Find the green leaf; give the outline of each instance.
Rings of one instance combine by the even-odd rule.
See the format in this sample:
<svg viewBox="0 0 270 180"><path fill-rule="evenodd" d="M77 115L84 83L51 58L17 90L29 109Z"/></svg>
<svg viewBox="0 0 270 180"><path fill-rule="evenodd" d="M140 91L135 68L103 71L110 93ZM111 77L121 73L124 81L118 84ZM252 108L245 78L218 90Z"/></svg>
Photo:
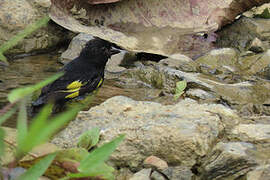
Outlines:
<svg viewBox="0 0 270 180"><path fill-rule="evenodd" d="M0 130L0 158L4 153L4 139L5 133L3 129L1 127Z"/></svg>
<svg viewBox="0 0 270 180"><path fill-rule="evenodd" d="M53 153L48 155L43 159L41 160L24 173L15 180L36 180L41 176L42 176L54 159L56 155L56 153Z"/></svg>
<svg viewBox="0 0 270 180"><path fill-rule="evenodd" d="M0 118L0 125L8 119L16 112L17 109L18 108L14 107L11 109L2 116Z"/></svg>
<svg viewBox="0 0 270 180"><path fill-rule="evenodd" d="M102 177L103 179L110 180L114 179L114 173L113 175L114 170L115 169L111 167L104 163L101 163L101 164L87 172L83 173L72 173L68 174L68 177L72 178L76 178L91 177Z"/></svg>
<svg viewBox="0 0 270 180"><path fill-rule="evenodd" d="M43 26L47 24L50 19L50 17L46 16L36 22L27 26L24 30L20 32L11 38L11 39L0 46L0 60L1 60L7 63L5 56L3 54L5 51L11 48L17 44L20 41L30 34Z"/></svg>
<svg viewBox="0 0 270 180"><path fill-rule="evenodd" d="M25 142L27 134L27 117L26 102L26 98L25 98L20 102L19 107L19 112L17 122L17 139L18 147L22 147ZM22 154L18 153L17 156L17 158L20 158ZM19 148L18 151L19 153Z"/></svg>
<svg viewBox="0 0 270 180"><path fill-rule="evenodd" d="M8 95L8 100L12 103L13 103L23 98L28 95L32 94L35 91L42 88L44 86L45 86L50 83L57 79L63 75L63 73L59 73L37 84L25 87L12 90Z"/></svg>
<svg viewBox="0 0 270 180"><path fill-rule="evenodd" d="M46 141L55 133L65 124L69 121L74 118L80 109L79 107L75 107L67 111L60 114L49 120L49 122L45 122L45 118L47 117L47 113L49 113L51 107L50 106L46 106L40 113L37 118L33 124L30 128L30 130L24 142L20 148L23 154L28 152L34 147ZM35 122L38 121L41 120L41 122Z"/></svg>
<svg viewBox="0 0 270 180"><path fill-rule="evenodd" d="M79 140L77 144L78 147L84 148L88 150L95 146L98 143L100 134L100 129L96 127L94 128L93 128L83 133L79 138Z"/></svg>
<svg viewBox="0 0 270 180"><path fill-rule="evenodd" d="M81 173L85 173L86 175L89 171L90 172L101 164L106 160L108 159L111 154L117 147L120 142L124 139L124 135L120 135L120 136L111 141L112 142L107 143L100 147L92 151L86 158L82 160L78 169Z"/></svg>
<svg viewBox="0 0 270 180"><path fill-rule="evenodd" d="M176 86L174 98L176 100L183 94L186 87L187 87L187 83L184 79L183 81L180 81L176 83Z"/></svg>

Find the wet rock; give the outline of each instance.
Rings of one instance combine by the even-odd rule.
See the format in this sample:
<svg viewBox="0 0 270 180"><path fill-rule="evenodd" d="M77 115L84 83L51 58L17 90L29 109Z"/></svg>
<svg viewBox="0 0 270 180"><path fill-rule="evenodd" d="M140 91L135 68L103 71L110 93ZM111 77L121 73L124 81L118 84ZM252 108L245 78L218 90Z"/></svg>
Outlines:
<svg viewBox="0 0 270 180"><path fill-rule="evenodd" d="M151 168L147 169L143 169L140 171L134 174L130 179L131 180L150 180L150 175L152 170L151 169Z"/></svg>
<svg viewBox="0 0 270 180"><path fill-rule="evenodd" d="M0 45L7 41L12 37L22 30L28 25L35 22L41 18L48 14L50 2L46 0L41 2L40 0L16 0L12 1L6 0L2 0L0 4ZM61 27L53 23L49 23L47 26L40 29L28 36L14 47L5 52L6 55L12 54L25 53L29 53L34 51L38 51L55 47L59 43L64 41L69 38L69 33Z"/></svg>
<svg viewBox="0 0 270 180"><path fill-rule="evenodd" d="M263 165L256 168L252 171L251 170L248 174L247 172L247 180L268 180L270 176L270 164L265 164L267 165Z"/></svg>
<svg viewBox="0 0 270 180"><path fill-rule="evenodd" d="M241 74L245 75L249 75L262 74L267 77L268 76L270 77L269 73L268 75L270 60L270 49L264 53L255 55L247 56L246 56L239 58L239 65Z"/></svg>
<svg viewBox="0 0 270 180"><path fill-rule="evenodd" d="M255 160L250 156L249 151L254 150L255 150L255 146L249 143L239 142L231 142L225 143L221 142L217 144L209 155L207 159L203 164L202 167L202 171L200 171L202 180L203 179L207 179L211 180L216 179L236 179L241 176L252 170L256 164Z"/></svg>
<svg viewBox="0 0 270 180"><path fill-rule="evenodd" d="M217 45L221 47L233 47L239 50L244 51L249 49L249 44L256 38L260 39L262 43L262 47L263 46L268 49L270 48L268 31L267 33L264 29L270 29L270 19L252 18L243 17L238 20L232 24L228 26L223 28L218 34Z"/></svg>
<svg viewBox="0 0 270 180"><path fill-rule="evenodd" d="M230 48L221 48L223 49L218 49L210 51L210 52L203 56L196 59L196 63L200 64L199 65L200 70L204 73L209 74L216 74L228 72L234 72L238 69L236 67L238 55L236 51L234 49Z"/></svg>
<svg viewBox="0 0 270 180"><path fill-rule="evenodd" d="M266 143L266 142L270 143L270 124L238 124L232 131L232 135L236 138L243 141L256 142L262 142Z"/></svg>
<svg viewBox="0 0 270 180"><path fill-rule="evenodd" d="M164 170L164 169L168 168L168 166L167 162L155 156L150 156L146 158L143 163L143 166L147 168L152 168L160 170Z"/></svg>
<svg viewBox="0 0 270 180"><path fill-rule="evenodd" d="M154 155L163 159L169 163L177 163L188 166L193 166L198 158L205 156L215 142L223 128L220 121L220 117L216 114L221 114L223 121L231 121L231 118L236 116L231 110L221 105L213 105L199 104L190 99L186 99L175 105L162 105L158 103L151 102L135 101L129 98L118 96L110 99L98 106L92 108L88 111L80 112L76 120L71 122L68 127L57 135L52 142L57 144L62 147L71 147L76 145L79 134L93 127L100 127L102 130L102 139L107 142L121 133L127 134L125 139L111 157L111 161L120 166L127 166L137 168L145 158L150 155Z"/></svg>
<svg viewBox="0 0 270 180"><path fill-rule="evenodd" d="M201 89L195 88L190 88L192 89L187 90L185 94L187 98L188 97L194 99L201 102L218 102L219 100L219 98L212 93L206 91Z"/></svg>
<svg viewBox="0 0 270 180"><path fill-rule="evenodd" d="M193 60L186 56L183 55L175 59L171 58L162 59L158 64L159 64L172 68L186 72L196 72L197 65Z"/></svg>

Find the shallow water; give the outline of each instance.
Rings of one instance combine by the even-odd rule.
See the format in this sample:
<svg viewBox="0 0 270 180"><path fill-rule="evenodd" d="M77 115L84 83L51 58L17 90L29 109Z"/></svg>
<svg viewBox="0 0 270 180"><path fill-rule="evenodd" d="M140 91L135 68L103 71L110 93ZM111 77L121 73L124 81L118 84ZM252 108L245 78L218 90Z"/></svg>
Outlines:
<svg viewBox="0 0 270 180"><path fill-rule="evenodd" d="M0 108L4 107L8 103L7 99L7 95L10 90L27 85L33 84L45 79L59 70L63 65L57 62L57 56L45 54L46 55L41 55L33 56L15 60L7 67L0 67ZM105 79L103 86L100 89L97 95L93 100L90 106L95 106L114 96L121 95L130 97L136 100L142 100L161 101L158 95L160 90L148 88L140 88L136 87L131 88L127 86L123 87L124 86L119 85L119 79ZM16 123L16 115L3 124L6 126L14 127Z"/></svg>

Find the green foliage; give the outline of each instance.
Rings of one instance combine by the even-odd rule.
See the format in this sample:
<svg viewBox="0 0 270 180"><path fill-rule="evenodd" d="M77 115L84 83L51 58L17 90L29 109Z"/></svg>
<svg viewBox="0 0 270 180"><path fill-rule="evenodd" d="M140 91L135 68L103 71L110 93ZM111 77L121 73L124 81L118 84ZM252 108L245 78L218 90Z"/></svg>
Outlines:
<svg viewBox="0 0 270 180"><path fill-rule="evenodd" d="M42 27L46 25L50 19L50 17L46 16L36 22L27 26L24 30L20 32L11 38L11 39L0 46L0 60L6 63L8 63L6 58L3 54L5 51L11 48L17 44L20 41L33 32Z"/></svg>
<svg viewBox="0 0 270 180"><path fill-rule="evenodd" d="M48 155L33 166L27 171L17 178L15 179L18 180L37 180L40 176L44 174L44 173L47 169L51 163L54 159L56 155L56 153L53 153Z"/></svg>
<svg viewBox="0 0 270 180"><path fill-rule="evenodd" d="M28 96L33 93L33 92L38 90L50 83L57 79L63 75L63 73L59 73L37 84L25 87L12 90L8 95L8 100L12 103L16 102Z"/></svg>
<svg viewBox="0 0 270 180"><path fill-rule="evenodd" d="M259 18L270 19L270 13L269 8L265 8L263 12L260 14L253 16Z"/></svg>
<svg viewBox="0 0 270 180"><path fill-rule="evenodd" d="M97 144L99 140L100 133L100 129L98 128L92 128L92 129L83 133L79 138L77 145L79 147L84 148L88 150L89 150Z"/></svg>
<svg viewBox="0 0 270 180"><path fill-rule="evenodd" d="M80 109L79 107L75 107L52 118L47 121L48 114L50 114L51 110L51 106L46 106L40 113L37 118L36 117L34 121L30 127L29 130L26 135L25 134L23 138L21 138L21 144L19 140L18 145L18 149L17 156L20 157L20 156L25 154L32 150L32 148L46 141L64 125L73 118L74 118Z"/></svg>
<svg viewBox="0 0 270 180"><path fill-rule="evenodd" d="M184 79L183 81L180 81L176 83L176 86L174 98L175 100L179 99L179 97L183 94L186 87L187 87L187 83Z"/></svg>
<svg viewBox="0 0 270 180"><path fill-rule="evenodd" d="M104 178L109 179L113 179L113 168L109 167L103 162L106 161L119 144L124 138L124 135L120 135L120 136L111 141L112 142L107 143L100 147L94 150L86 157L80 162L80 167L79 165L78 169L80 173L72 174L67 175L72 178L77 177L82 177L101 176Z"/></svg>
<svg viewBox="0 0 270 180"><path fill-rule="evenodd" d="M5 133L3 129L1 127L0 129L0 155L1 157L4 153L4 139Z"/></svg>

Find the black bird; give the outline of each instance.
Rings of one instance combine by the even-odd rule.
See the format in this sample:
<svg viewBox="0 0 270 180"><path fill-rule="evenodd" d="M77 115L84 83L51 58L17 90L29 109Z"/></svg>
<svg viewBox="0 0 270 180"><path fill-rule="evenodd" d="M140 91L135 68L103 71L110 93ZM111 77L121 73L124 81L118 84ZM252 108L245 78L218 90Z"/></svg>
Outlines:
<svg viewBox="0 0 270 180"><path fill-rule="evenodd" d="M64 75L42 89L41 93L39 97L36 101L32 102L32 112L34 113L38 111L40 107L49 102L54 102L54 110L63 107L66 102L72 99L82 97L87 94L92 92L97 89L100 88L103 83L104 77L104 72L105 66L108 60L111 56L120 52L119 50L111 48L115 45L107 41L103 40L99 38L96 38L89 41L81 51L79 56L64 66L60 71L64 72Z"/></svg>

